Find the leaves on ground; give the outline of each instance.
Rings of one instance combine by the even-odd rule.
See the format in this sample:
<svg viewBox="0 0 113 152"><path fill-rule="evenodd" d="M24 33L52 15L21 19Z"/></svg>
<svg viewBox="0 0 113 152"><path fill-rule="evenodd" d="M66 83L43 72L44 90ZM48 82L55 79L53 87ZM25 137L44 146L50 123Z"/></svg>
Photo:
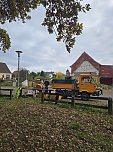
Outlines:
<svg viewBox="0 0 113 152"><path fill-rule="evenodd" d="M52 104L41 104L37 101L30 98L20 99L16 101L4 101L0 102L0 141L0 151L5 152L75 152L75 151L79 152L83 152L87 151L88 152L113 152L113 116L109 116L104 113L97 113L92 112L88 113L79 109L61 108Z"/></svg>

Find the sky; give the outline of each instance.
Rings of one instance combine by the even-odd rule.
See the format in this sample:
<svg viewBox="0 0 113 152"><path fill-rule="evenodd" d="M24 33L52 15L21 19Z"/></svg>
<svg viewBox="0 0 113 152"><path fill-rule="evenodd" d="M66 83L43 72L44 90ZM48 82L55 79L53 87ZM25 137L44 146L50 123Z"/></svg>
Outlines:
<svg viewBox="0 0 113 152"><path fill-rule="evenodd" d="M83 0L82 4L89 3L92 9L88 13L79 13L79 20L84 26L83 33L79 36L76 37L76 43L74 47L71 51L71 53L67 53L64 42L57 42L54 34L50 35L45 27L40 24L43 22L44 13L44 9L41 7L35 10L30 13L32 19L24 23L18 22L6 23L1 27L7 30L10 36L12 45L10 49L6 53L0 52L0 61L7 64L11 72L17 70L17 66L18 61L17 54L15 51L20 50L23 52L20 57L20 68L25 68L31 72L38 72L43 71L47 72L52 71L57 72L61 72L65 73L68 68L70 71L70 66L77 60L84 51L91 56L94 60L103 65L113 65L113 0Z"/></svg>

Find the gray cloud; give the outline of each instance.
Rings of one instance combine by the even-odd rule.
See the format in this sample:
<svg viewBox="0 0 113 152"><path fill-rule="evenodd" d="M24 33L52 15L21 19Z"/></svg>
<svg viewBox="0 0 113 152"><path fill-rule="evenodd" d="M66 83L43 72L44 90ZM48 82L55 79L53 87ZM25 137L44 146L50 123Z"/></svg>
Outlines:
<svg viewBox="0 0 113 152"><path fill-rule="evenodd" d="M113 29L112 31L113 23L112 15L113 13L113 1L111 0L107 0L109 1L103 0L102 2L97 0L84 0L83 3L87 3L87 2L91 4L91 11L87 13L80 13L80 21L84 23L84 27L83 34L80 36L76 38L76 44L72 50L71 54L70 54L66 51L65 46L62 42L56 42L55 35L49 35L45 27L41 26L42 20L43 22L44 10L41 8L37 10L36 10L31 13L32 19L24 24L20 22L6 23L8 24L3 25L3 27L7 30L11 37L12 45L11 50L6 53L5 54L1 52L0 53L0 61L8 64L9 68L13 71L17 69L17 54L14 52L17 50L22 50L24 54L21 54L21 61L20 66L28 69L35 72L43 70L48 71L56 71L54 72L60 71L65 72L67 68L68 70L70 65L74 63L77 58L85 51L90 55L97 61L102 64L113 64L113 50L112 46L113 42Z"/></svg>

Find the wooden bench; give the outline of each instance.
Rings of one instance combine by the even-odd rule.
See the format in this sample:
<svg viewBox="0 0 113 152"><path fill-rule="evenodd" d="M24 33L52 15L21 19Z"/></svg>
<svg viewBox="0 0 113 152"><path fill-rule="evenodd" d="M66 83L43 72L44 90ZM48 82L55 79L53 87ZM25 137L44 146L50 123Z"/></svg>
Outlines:
<svg viewBox="0 0 113 152"><path fill-rule="evenodd" d="M13 89L9 89L3 88L5 89L1 88L0 89L0 96L9 96L11 100L12 96ZM5 92L8 91L10 93L8 94L1 94L1 91Z"/></svg>

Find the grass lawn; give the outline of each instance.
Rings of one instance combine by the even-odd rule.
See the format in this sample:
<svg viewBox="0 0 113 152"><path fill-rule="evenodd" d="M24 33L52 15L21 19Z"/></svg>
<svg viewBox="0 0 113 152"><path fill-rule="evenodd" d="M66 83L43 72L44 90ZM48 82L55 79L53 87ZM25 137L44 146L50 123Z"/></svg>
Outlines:
<svg viewBox="0 0 113 152"><path fill-rule="evenodd" d="M0 152L86 152L113 152L113 116L108 115L106 110L95 109L93 108L76 105L73 109L67 104L60 104L56 105L47 103L40 104L40 99L26 98L14 99L10 100L6 98L0 98Z"/></svg>

